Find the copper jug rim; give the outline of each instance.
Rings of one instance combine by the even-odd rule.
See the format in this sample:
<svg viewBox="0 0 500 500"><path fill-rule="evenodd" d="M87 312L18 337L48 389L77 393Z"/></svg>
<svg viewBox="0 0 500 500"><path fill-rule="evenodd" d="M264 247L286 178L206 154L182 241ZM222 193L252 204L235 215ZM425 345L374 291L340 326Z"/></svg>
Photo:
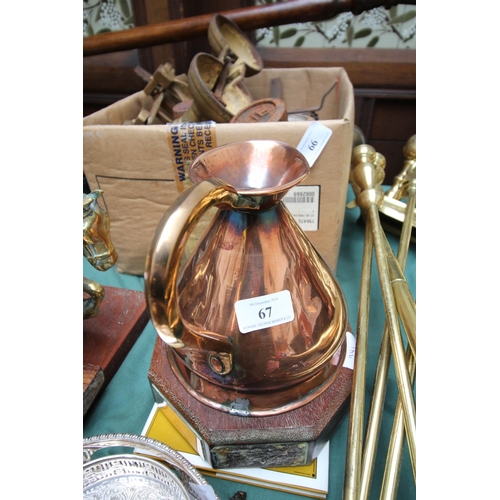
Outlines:
<svg viewBox="0 0 500 500"><path fill-rule="evenodd" d="M232 187L238 194L254 196L262 196L283 193L304 180L308 175L311 168L307 160L302 153L292 146L282 141L272 140L247 140L232 142L201 154L189 167L189 176L195 184L211 178L218 178L225 184Z"/></svg>

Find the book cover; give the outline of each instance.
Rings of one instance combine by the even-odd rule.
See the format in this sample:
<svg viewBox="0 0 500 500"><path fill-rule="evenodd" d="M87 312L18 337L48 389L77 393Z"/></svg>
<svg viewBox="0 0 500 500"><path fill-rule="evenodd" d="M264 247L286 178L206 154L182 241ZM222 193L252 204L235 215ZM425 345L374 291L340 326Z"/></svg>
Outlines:
<svg viewBox="0 0 500 500"><path fill-rule="evenodd" d="M153 407L143 430L142 434L165 444L182 455L204 475L237 482L286 492L319 499L325 499L328 491L329 451L329 441L324 447L316 459L309 466L302 466L271 468L248 468L214 469L204 457L208 450L204 449L202 440L183 420L176 410L167 403L161 404L156 403Z"/></svg>

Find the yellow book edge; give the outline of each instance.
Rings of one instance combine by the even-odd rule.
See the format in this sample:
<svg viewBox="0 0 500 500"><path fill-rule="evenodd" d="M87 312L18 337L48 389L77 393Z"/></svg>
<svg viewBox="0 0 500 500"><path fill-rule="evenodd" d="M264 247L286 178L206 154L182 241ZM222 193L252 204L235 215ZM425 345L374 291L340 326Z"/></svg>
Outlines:
<svg viewBox="0 0 500 500"><path fill-rule="evenodd" d="M264 468L213 469L204 457L203 446L200 439L171 406L166 403L161 405L155 404L144 427L142 434L163 443L182 454L185 458L203 474L211 477L233 481L301 495L312 498L325 499L328 491L329 443L326 443L319 455L310 465L273 468Z"/></svg>

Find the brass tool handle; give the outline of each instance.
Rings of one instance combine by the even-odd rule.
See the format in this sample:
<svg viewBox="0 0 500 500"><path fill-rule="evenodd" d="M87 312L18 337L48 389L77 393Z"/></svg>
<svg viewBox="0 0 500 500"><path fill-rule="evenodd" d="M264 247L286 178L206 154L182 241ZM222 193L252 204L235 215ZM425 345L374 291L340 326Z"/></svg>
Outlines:
<svg viewBox="0 0 500 500"><path fill-rule="evenodd" d="M151 242L146 260L144 277L145 281L145 294L152 322L158 334L165 343L175 348L182 348L184 344L181 339L184 329L177 306L177 284L180 265L186 243L192 231L205 212L213 206L229 209L239 207L249 209L256 209L255 204L238 196L235 190L231 186L223 185L217 178L200 182L182 193L161 219Z"/></svg>

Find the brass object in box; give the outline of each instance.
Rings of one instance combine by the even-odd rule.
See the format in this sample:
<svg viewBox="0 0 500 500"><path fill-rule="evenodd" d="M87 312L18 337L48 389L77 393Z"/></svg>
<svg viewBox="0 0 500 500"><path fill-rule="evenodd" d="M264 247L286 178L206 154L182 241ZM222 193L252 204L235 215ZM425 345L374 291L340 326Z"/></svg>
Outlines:
<svg viewBox="0 0 500 500"><path fill-rule="evenodd" d="M262 70L264 66L263 62L259 53L251 42L237 25L228 18L220 14L215 14L210 21L208 29L208 39L215 55L219 58L225 54L232 59L232 67L231 74L237 72L246 76L253 76Z"/></svg>
<svg viewBox="0 0 500 500"><path fill-rule="evenodd" d="M257 50L235 23L220 14L216 14L211 19L208 30L208 39L214 55L202 53L197 54L191 62L188 74L188 82L193 101L189 109L175 121L186 122L196 122L210 120L220 123L228 123L238 112L251 104L253 99L250 93L243 83L243 77L255 75L263 69L263 62Z"/></svg>
<svg viewBox="0 0 500 500"><path fill-rule="evenodd" d="M221 61L212 55L204 53L198 53L191 62L188 74L188 83L193 99L190 109L178 120L182 122L196 122L212 120L218 123L228 123L237 112L252 102L252 96L242 83L244 74L239 75L229 83L224 82L218 95L214 91L227 64Z"/></svg>
<svg viewBox="0 0 500 500"><path fill-rule="evenodd" d="M273 122L288 121L288 115L284 101L274 98L265 98L255 101L238 112L230 121L230 123L252 123Z"/></svg>
<svg viewBox="0 0 500 500"><path fill-rule="evenodd" d="M166 123L172 122L174 118L173 113L173 109L176 104L190 99L191 96L187 82L186 75L176 76L172 64L166 63L159 66L152 76L147 71L140 67L135 68L135 72L147 82L146 86L143 91L146 95L151 97L153 101L152 105L145 103L137 116L132 120L127 120L122 124L127 125L136 125Z"/></svg>

